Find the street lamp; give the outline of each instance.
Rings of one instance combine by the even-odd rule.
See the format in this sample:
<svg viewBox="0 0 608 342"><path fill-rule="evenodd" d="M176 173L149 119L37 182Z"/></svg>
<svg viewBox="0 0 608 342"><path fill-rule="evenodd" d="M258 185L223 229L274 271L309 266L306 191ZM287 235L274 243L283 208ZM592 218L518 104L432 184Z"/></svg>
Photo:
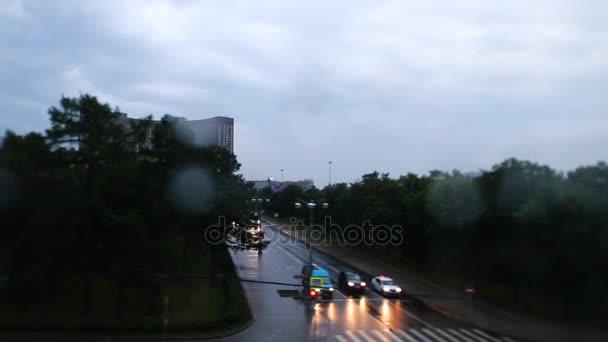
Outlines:
<svg viewBox="0 0 608 342"><path fill-rule="evenodd" d="M280 169L281 173L281 183L283 183L284 179L283 180L283 175L284 169Z"/></svg>
<svg viewBox="0 0 608 342"><path fill-rule="evenodd" d="M314 210L317 206L317 204L313 201L306 202L301 200L296 201L294 204L295 209L301 209L303 205L301 203L305 203L307 208L309 209L309 224L308 228L312 228L314 221L313 223L314 217ZM311 246L309 254L309 264L312 265L313 254L313 250ZM324 201L320 203L321 208L325 209L329 208L329 204Z"/></svg>
<svg viewBox="0 0 608 342"><path fill-rule="evenodd" d="M261 205L264 203L269 203L269 199L257 198L252 198L251 201L254 205L254 209L256 213L256 215L260 215Z"/></svg>
<svg viewBox="0 0 608 342"><path fill-rule="evenodd" d="M331 161L328 162L329 168L329 180L328 185L331 186L331 178L332 166L333 162Z"/></svg>

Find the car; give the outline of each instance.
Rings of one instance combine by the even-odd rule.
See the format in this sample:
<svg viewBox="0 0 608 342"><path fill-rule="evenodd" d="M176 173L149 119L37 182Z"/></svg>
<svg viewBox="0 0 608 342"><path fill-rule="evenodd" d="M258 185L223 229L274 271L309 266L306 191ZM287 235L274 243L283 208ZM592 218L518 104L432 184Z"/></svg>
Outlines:
<svg viewBox="0 0 608 342"><path fill-rule="evenodd" d="M258 212L251 212L248 217L247 220L247 224L256 225L261 225L261 218Z"/></svg>
<svg viewBox="0 0 608 342"><path fill-rule="evenodd" d="M347 271L343 271L339 273L337 285L339 289L345 294L354 295L363 295L365 291L366 284L357 273Z"/></svg>
<svg viewBox="0 0 608 342"><path fill-rule="evenodd" d="M322 268L316 265L312 264L313 265L304 265L302 269L301 275L302 279L302 284L310 290L320 295L321 298L332 299L334 291L334 286L331 282L329 272Z"/></svg>
<svg viewBox="0 0 608 342"><path fill-rule="evenodd" d="M384 296L392 296L399 297L402 292L402 288L397 285L391 278L384 275L380 275L373 278L371 282L371 285L374 290Z"/></svg>
<svg viewBox="0 0 608 342"><path fill-rule="evenodd" d="M264 232L261 226L262 225L247 225L244 230L247 241L254 242L254 243L259 242L261 242L264 238Z"/></svg>

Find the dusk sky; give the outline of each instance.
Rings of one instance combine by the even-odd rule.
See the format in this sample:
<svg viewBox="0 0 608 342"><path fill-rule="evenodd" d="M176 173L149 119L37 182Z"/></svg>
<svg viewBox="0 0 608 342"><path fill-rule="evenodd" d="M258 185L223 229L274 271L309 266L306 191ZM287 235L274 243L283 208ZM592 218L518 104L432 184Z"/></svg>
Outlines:
<svg viewBox="0 0 608 342"><path fill-rule="evenodd" d="M282 167L288 180L312 178L319 187L328 182L328 161L333 161L333 182L351 182L374 170L397 176L411 172L423 174L433 169L471 171L488 168L511 156L566 170L608 159L608 1L559 0L515 1L177 1L34 1L0 0L0 131L10 129L17 132L42 131L49 126L47 108L57 104L61 94L74 97L88 92L133 117L173 115L196 119L219 115L235 117L235 151L246 179L279 178Z"/></svg>

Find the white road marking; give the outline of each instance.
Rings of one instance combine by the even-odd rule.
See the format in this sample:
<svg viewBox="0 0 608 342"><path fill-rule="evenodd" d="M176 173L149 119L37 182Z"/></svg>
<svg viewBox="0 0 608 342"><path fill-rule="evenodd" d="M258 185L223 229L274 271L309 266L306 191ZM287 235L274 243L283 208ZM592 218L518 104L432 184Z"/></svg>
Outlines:
<svg viewBox="0 0 608 342"><path fill-rule="evenodd" d="M441 341L443 341L443 339L434 333L432 330L427 328L423 328L422 331L428 335L429 335L435 339Z"/></svg>
<svg viewBox="0 0 608 342"><path fill-rule="evenodd" d="M366 340L364 341L370 342L374 342L374 339L373 339L362 330L358 330L359 334Z"/></svg>
<svg viewBox="0 0 608 342"><path fill-rule="evenodd" d="M357 342L362 342L352 331L348 330L346 330L345 333L347 335L354 341Z"/></svg>
<svg viewBox="0 0 608 342"><path fill-rule="evenodd" d="M385 329L386 333L396 341L400 342L404 341L400 338L389 329Z"/></svg>
<svg viewBox="0 0 608 342"><path fill-rule="evenodd" d="M507 342L515 342L517 341L513 339L506 336L501 336L501 339Z"/></svg>
<svg viewBox="0 0 608 342"><path fill-rule="evenodd" d="M348 342L347 339L346 339L340 335L336 335L335 337L341 342Z"/></svg>
<svg viewBox="0 0 608 342"><path fill-rule="evenodd" d="M460 329L461 332L466 335L470 337L476 341L482 342L486 342L488 341L484 338L478 336L474 334L466 329Z"/></svg>
<svg viewBox="0 0 608 342"><path fill-rule="evenodd" d="M397 329L396 332L406 338L408 341L413 342L418 342L417 340L412 337L406 332L400 329Z"/></svg>
<svg viewBox="0 0 608 342"><path fill-rule="evenodd" d="M491 336L484 332L478 329L472 329L473 331L474 332L492 341L494 341L499 342L500 340L496 338Z"/></svg>
<svg viewBox="0 0 608 342"><path fill-rule="evenodd" d="M426 327L431 328L435 328L429 323L428 323L417 316L410 312L404 308L400 306L398 307L403 311L409 316L421 323L425 325ZM389 305L395 306L396 308L396 305L390 301L388 301Z"/></svg>
<svg viewBox="0 0 608 342"><path fill-rule="evenodd" d="M389 340L378 331L377 330L373 330L372 333L376 335L381 341L385 342L389 342Z"/></svg>
<svg viewBox="0 0 608 342"><path fill-rule="evenodd" d="M410 332L418 338L424 342L434 342L430 340L421 333L417 331L415 330L417 329L409 329Z"/></svg>
<svg viewBox="0 0 608 342"><path fill-rule="evenodd" d="M453 329L448 329L449 332L458 337L462 340L466 341L467 342L476 342L458 332L457 330Z"/></svg>
<svg viewBox="0 0 608 342"><path fill-rule="evenodd" d="M441 335L445 337L451 341L452 342L460 342L459 340L448 334L440 329L435 329L436 332Z"/></svg>
<svg viewBox="0 0 608 342"><path fill-rule="evenodd" d="M281 246L279 245L275 245L282 250L288 255L295 261L300 264L303 265L304 263L298 259L293 255Z"/></svg>

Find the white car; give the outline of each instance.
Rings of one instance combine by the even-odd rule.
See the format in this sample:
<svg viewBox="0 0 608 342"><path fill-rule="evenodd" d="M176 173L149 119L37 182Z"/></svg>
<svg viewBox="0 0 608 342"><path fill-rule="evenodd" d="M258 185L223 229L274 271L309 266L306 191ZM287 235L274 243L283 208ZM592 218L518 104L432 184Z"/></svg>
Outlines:
<svg viewBox="0 0 608 342"><path fill-rule="evenodd" d="M372 278L371 284L372 288L379 293L385 296L400 296L402 291L401 287L400 287L390 278L383 275Z"/></svg>

